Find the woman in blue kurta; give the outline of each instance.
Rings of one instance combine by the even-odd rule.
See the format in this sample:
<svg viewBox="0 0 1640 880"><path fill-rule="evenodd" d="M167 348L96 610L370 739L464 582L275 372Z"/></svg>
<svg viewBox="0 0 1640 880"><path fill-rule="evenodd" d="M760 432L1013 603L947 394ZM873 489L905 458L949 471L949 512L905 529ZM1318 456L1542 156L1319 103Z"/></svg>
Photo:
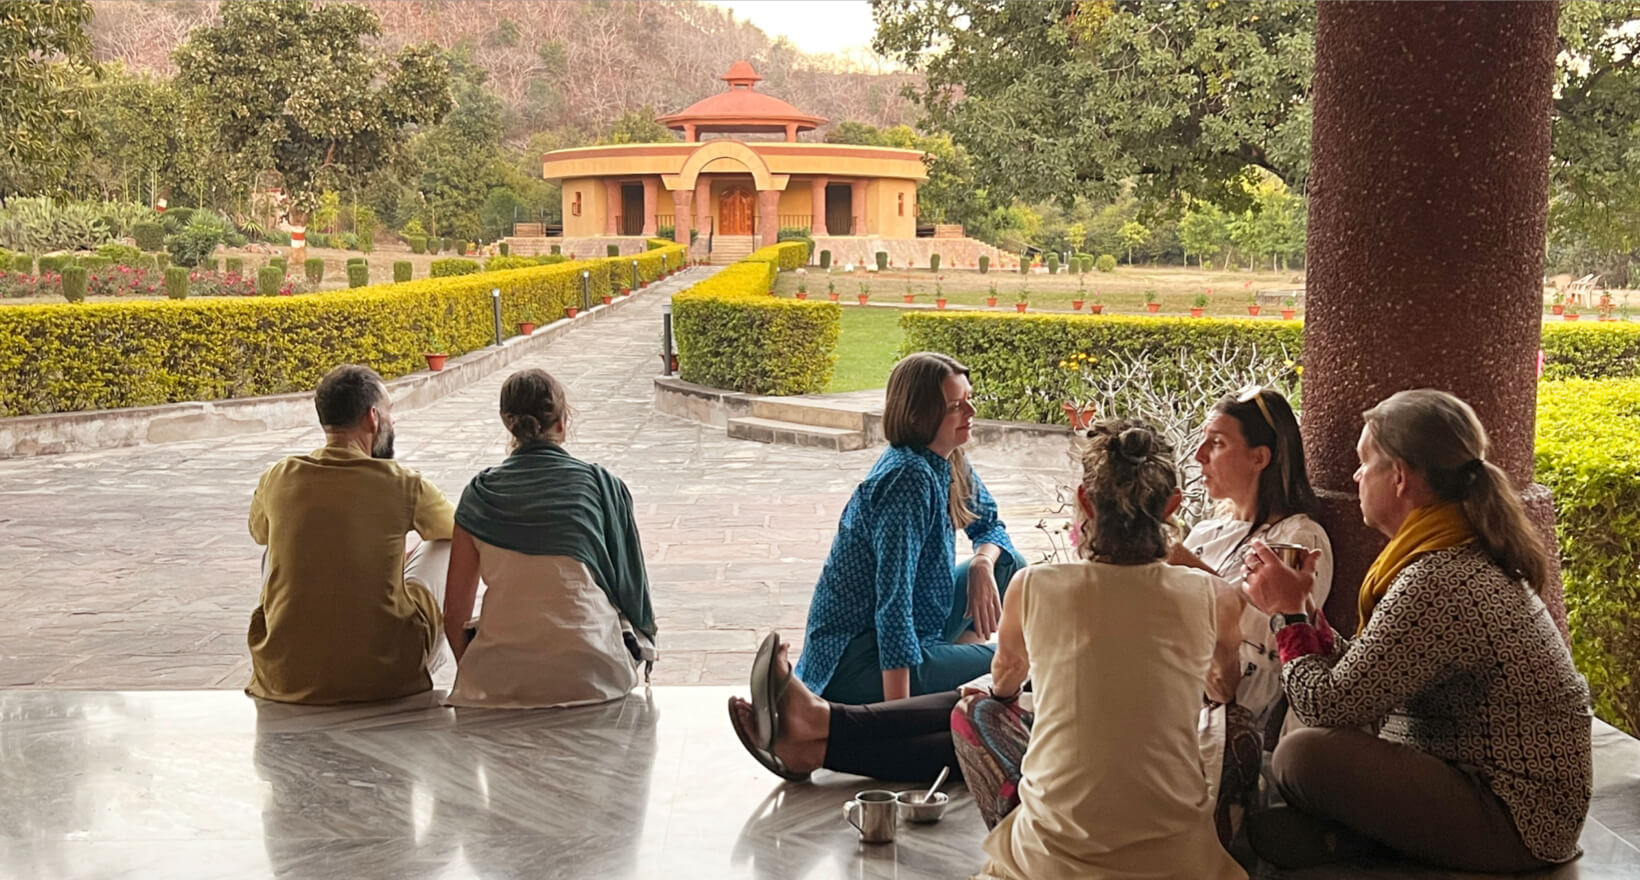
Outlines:
<svg viewBox="0 0 1640 880"><path fill-rule="evenodd" d="M968 464L961 447L969 438L974 414L967 368L944 354L918 352L899 362L888 379L883 431L891 445L856 490L844 510L810 608L803 651L795 673L811 691L835 703L864 704L947 691L988 672L995 647L987 642L1000 620L1002 589L1024 562L1010 542L993 498ZM972 558L956 565L954 531L962 527L975 549Z"/></svg>

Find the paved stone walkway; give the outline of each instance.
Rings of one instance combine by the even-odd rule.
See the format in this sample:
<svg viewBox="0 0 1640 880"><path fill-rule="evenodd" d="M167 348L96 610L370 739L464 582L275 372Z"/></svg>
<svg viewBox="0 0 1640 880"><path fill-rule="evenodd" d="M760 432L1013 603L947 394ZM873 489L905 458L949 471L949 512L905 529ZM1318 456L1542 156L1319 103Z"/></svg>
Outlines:
<svg viewBox="0 0 1640 880"><path fill-rule="evenodd" d="M249 679L245 626L258 597L258 553L245 528L249 500L260 472L282 455L315 449L323 440L317 428L99 452L0 462L0 687L116 689L239 688ZM636 501L665 654L655 673L657 683L744 683L758 638L775 627L799 642L813 586L847 497L881 450L838 453L727 439L723 431L656 413L651 406L653 377L657 374L661 305L688 277L645 291L608 319L585 324L516 368L540 366L565 381L577 412L568 446L576 455L602 463L627 481ZM495 414L499 387L511 369L505 369L433 405L398 415L398 456L456 497L473 473L505 456L505 434ZM1037 556L1047 541L1032 528L1069 470L1068 460L1022 462L981 449L973 457L1027 555Z"/></svg>

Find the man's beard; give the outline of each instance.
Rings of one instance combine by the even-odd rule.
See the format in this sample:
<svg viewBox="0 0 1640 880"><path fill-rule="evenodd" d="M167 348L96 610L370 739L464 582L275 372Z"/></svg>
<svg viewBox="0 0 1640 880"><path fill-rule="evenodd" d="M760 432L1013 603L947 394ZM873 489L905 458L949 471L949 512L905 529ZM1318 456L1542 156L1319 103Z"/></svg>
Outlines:
<svg viewBox="0 0 1640 880"><path fill-rule="evenodd" d="M386 431L377 435L371 451L372 458L379 459L394 459L394 444L395 434L393 429L390 425Z"/></svg>

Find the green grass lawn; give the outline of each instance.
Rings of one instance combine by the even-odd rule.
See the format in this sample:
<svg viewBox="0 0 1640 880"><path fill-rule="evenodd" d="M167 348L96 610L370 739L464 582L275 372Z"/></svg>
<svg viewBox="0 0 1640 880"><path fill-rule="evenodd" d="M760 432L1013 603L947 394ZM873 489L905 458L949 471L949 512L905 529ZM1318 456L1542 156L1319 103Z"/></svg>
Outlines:
<svg viewBox="0 0 1640 880"><path fill-rule="evenodd" d="M837 364L828 391L837 393L881 388L886 387L888 373L897 360L904 333L897 322L903 310L871 308L843 308L840 337L837 347Z"/></svg>

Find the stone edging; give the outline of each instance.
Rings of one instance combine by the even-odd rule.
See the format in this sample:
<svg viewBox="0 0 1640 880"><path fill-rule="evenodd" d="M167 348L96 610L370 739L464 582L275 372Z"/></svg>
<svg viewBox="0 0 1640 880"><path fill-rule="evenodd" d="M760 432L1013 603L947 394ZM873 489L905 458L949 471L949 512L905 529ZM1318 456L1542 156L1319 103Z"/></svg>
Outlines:
<svg viewBox="0 0 1640 880"><path fill-rule="evenodd" d="M654 407L659 412L718 428L726 428L728 420L752 415L752 405L760 396L724 390L686 382L674 376L661 376L654 380ZM1072 432L1068 426L975 419L970 442L972 446L1034 454L1041 453L1065 454ZM871 446L886 444L882 429L882 412L874 409L863 413L865 431ZM825 406L824 395L773 399L804 403L813 406ZM852 413L858 409L837 407Z"/></svg>
<svg viewBox="0 0 1640 880"><path fill-rule="evenodd" d="M311 392L212 401L197 401L142 407L49 414L0 419L0 459L34 455L82 452L312 426L315 420ZM536 329L529 337L509 337L499 346L490 346L449 360L442 372L418 371L386 382L396 409L409 410L428 405L521 358L538 353L584 320L601 320L639 298L661 291L674 292L696 281L690 269L685 274L614 299L611 305L598 304L574 319L563 318Z"/></svg>

